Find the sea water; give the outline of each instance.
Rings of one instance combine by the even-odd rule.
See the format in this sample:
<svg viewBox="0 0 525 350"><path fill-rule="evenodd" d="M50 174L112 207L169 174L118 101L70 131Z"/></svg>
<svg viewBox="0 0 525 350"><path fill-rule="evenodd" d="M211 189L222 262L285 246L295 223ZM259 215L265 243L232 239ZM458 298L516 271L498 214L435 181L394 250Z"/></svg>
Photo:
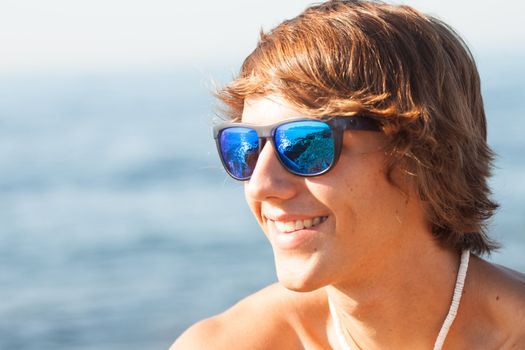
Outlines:
<svg viewBox="0 0 525 350"><path fill-rule="evenodd" d="M210 128L214 114L214 104L210 96L212 75L200 70L176 71L75 74L6 75L0 79L0 301L0 349L82 349L105 350L166 349L181 332L195 321L222 311L246 295L276 280L271 250L244 202L242 185L229 179L218 160ZM504 83L485 82L484 88L489 127L489 141L498 154L492 185L496 198L502 205L491 227L491 232L505 247L491 259L525 272L525 185L524 92L517 80Z"/></svg>

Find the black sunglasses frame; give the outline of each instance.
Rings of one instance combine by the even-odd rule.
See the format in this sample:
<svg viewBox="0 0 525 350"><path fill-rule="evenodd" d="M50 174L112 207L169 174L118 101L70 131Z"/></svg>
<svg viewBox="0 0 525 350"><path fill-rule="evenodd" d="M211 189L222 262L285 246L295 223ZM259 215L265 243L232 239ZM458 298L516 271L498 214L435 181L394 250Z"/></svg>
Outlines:
<svg viewBox="0 0 525 350"><path fill-rule="evenodd" d="M251 175L244 178L240 178L232 174L228 168L221 152L220 135L223 130L230 128L248 128L256 131L259 139L259 145L258 156L268 139L273 147L277 157L284 169L295 175L303 177L312 177L324 174L331 170L336 164L339 158L341 151L343 139L343 132L347 130L354 130L382 132L382 123L376 119L367 116L359 115L356 116L330 116L318 118L296 117L284 120L273 124L263 125L234 122L224 122L213 126L213 136L216 142L218 153L224 168L229 175L236 180L241 181L246 181L250 179ZM302 121L318 121L329 125L333 137L334 147L334 156L330 165L325 169L320 172L312 174L304 174L296 172L288 167L281 158L275 143L275 131L279 126Z"/></svg>

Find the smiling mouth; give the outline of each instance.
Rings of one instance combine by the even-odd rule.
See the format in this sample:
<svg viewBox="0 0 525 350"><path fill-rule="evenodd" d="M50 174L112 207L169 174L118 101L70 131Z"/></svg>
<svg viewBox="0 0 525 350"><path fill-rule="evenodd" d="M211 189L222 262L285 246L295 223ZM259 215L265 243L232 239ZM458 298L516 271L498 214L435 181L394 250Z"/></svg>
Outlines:
<svg viewBox="0 0 525 350"><path fill-rule="evenodd" d="M284 233L289 233L300 230L304 229L308 229L317 226L325 221L329 217L325 216L317 217L303 220L287 221L286 222L280 221L273 221L275 225L278 230Z"/></svg>

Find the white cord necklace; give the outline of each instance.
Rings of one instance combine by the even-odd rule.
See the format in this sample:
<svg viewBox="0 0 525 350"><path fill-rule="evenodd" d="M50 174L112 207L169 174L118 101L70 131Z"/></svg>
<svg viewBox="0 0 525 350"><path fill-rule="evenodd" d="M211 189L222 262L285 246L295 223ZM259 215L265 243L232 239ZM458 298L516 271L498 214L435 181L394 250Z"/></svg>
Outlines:
<svg viewBox="0 0 525 350"><path fill-rule="evenodd" d="M453 322L457 314L464 285L469 262L470 252L469 250L463 250L461 257L461 261L457 276L455 288L453 294L453 298L448 313L435 342L433 350L441 350L446 337ZM344 350L351 350L351 348L343 333L341 324L332 301L329 296L328 299L329 307L339 345Z"/></svg>

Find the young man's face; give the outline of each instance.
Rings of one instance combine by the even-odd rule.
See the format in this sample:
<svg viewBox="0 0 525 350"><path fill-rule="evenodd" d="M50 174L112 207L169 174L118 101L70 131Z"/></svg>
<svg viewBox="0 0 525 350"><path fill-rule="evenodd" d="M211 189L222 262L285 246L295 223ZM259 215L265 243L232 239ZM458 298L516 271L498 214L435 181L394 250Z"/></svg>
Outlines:
<svg viewBox="0 0 525 350"><path fill-rule="evenodd" d="M306 291L317 289L325 285L351 280L357 281L366 275L369 264L380 264L382 257L389 254L396 254L396 250L411 240L405 227L417 220L423 220L421 211L415 213L408 201L414 201L414 196L406 194L387 180L385 169L386 156L384 150L387 138L383 133L364 131L346 131L340 157L335 167L326 174L315 177L302 177L289 173L277 159L271 143L267 142L261 152L250 180L245 182L245 195L248 203L273 248L278 278L283 285L293 290ZM262 98L248 98L245 103L242 119L245 123L270 124L302 115L278 96L269 96Z"/></svg>

